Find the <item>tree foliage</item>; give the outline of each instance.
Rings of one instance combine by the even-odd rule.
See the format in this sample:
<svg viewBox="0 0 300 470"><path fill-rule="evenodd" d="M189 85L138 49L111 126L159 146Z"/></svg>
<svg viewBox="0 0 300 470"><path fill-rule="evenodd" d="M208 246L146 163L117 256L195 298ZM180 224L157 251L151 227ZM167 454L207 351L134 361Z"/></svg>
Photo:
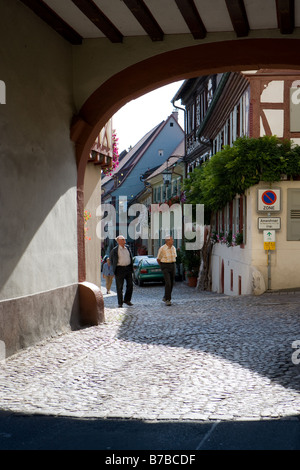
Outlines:
<svg viewBox="0 0 300 470"><path fill-rule="evenodd" d="M184 186L187 202L194 204L199 203L204 204L206 209L213 211L221 209L238 194L243 194L246 189L262 181L270 183L280 180L283 173L290 179L300 174L300 147L295 145L289 140L282 140L274 136L265 136L257 139L245 137L237 139L232 146L225 146L223 150L217 153L208 161L196 169L184 182Z"/></svg>

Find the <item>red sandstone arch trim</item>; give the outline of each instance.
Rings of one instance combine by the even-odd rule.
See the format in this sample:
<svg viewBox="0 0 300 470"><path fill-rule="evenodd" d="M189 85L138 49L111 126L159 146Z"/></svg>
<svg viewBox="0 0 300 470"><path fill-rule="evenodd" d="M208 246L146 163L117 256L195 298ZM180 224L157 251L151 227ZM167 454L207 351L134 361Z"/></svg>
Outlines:
<svg viewBox="0 0 300 470"><path fill-rule="evenodd" d="M78 238L79 282L85 281L85 255L83 221L84 199L84 174L89 152L100 130L111 117L116 112L129 101L138 97L156 88L178 80L219 72L257 69L262 68L285 68L300 69L300 39L291 39L287 37L276 39L243 39L205 44L201 44L164 53L142 61L116 74L99 87L88 99L72 122L71 131L71 137L76 145L76 154L78 169L78 185L77 189L78 199Z"/></svg>

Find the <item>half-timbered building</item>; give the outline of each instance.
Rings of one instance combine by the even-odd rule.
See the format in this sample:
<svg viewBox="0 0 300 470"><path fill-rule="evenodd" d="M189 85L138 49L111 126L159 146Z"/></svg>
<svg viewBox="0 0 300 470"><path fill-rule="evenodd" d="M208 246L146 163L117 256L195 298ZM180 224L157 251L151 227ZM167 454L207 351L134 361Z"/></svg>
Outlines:
<svg viewBox="0 0 300 470"><path fill-rule="evenodd" d="M300 144L300 75L298 71L261 69L250 71L215 74L185 81L173 99L174 104L179 98L185 107L186 149L187 174L222 149L224 145L231 145L239 137L245 136L257 138L266 135L274 135L283 139L290 139L296 144ZM224 235L230 233L235 241L239 237L239 244L216 243L213 248L211 268L212 290L232 295L251 294L259 294L268 289L287 289L300 287L300 274L296 268L295 259L300 259L300 182L296 180L288 181L283 174L282 179L273 185L280 191L280 209L272 214L267 211L263 213L259 209L259 189L268 189L268 184L263 182L250 188L243 195L238 195L221 210L214 214L213 229L217 234ZM276 215L278 224L275 229L276 249L271 253L265 250L263 226L259 226L259 219Z"/></svg>

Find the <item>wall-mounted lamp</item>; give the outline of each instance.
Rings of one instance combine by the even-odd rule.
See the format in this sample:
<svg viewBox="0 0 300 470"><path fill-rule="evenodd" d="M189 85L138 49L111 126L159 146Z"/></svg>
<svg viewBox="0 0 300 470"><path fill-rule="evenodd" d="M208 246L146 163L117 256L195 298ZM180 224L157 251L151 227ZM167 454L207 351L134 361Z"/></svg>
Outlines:
<svg viewBox="0 0 300 470"><path fill-rule="evenodd" d="M168 187L172 180L172 171L173 170L169 169L168 163L169 165L169 159L167 159L167 165L166 169L162 172L163 177L163 181L166 186Z"/></svg>

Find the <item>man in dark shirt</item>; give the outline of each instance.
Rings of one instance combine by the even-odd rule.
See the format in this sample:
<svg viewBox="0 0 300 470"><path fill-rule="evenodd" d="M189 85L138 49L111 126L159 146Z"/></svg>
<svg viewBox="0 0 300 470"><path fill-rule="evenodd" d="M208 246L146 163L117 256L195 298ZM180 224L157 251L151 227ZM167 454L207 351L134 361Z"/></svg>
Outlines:
<svg viewBox="0 0 300 470"><path fill-rule="evenodd" d="M133 289L133 281L132 277L133 269L133 261L131 252L129 247L126 243L126 239L120 234L116 239L118 245L113 248L110 253L110 258L113 269L115 276L117 292L118 300L118 306L121 307L123 306L123 292L124 280L126 280L126 289L124 297L124 303L130 306L133 305L131 301Z"/></svg>

